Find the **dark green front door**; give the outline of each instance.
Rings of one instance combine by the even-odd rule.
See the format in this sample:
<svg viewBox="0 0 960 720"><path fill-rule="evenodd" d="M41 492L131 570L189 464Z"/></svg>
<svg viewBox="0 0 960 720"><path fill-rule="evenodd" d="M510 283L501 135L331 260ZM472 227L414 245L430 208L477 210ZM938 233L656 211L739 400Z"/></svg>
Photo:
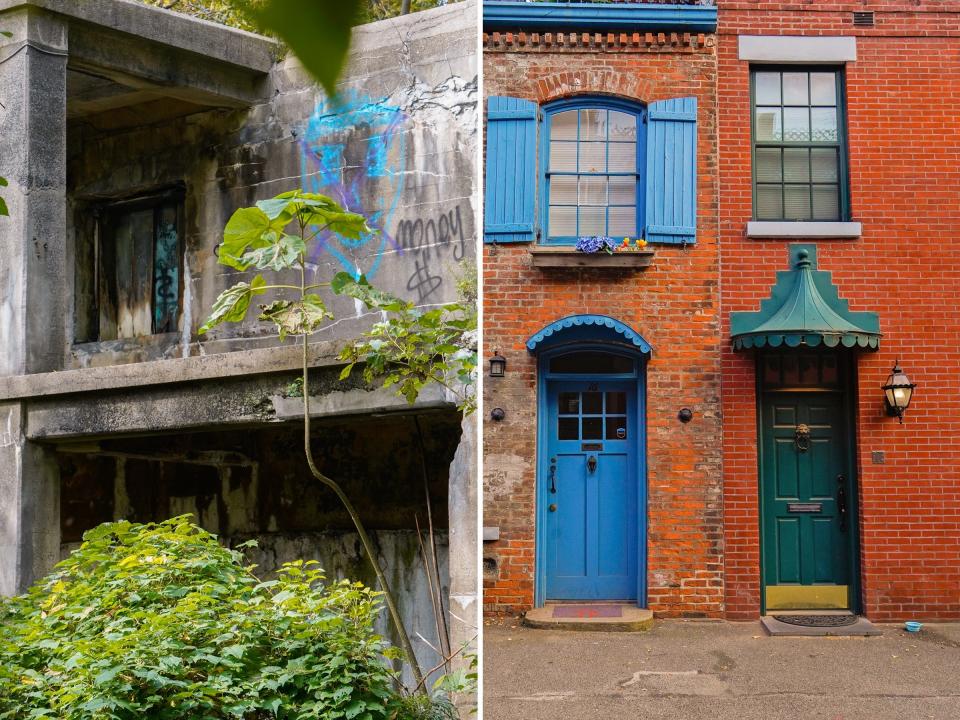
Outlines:
<svg viewBox="0 0 960 720"><path fill-rule="evenodd" d="M766 609L851 608L850 580L852 575L851 508L852 497L848 466L848 438L843 397L840 392L766 392L761 401L761 454L762 566Z"/></svg>

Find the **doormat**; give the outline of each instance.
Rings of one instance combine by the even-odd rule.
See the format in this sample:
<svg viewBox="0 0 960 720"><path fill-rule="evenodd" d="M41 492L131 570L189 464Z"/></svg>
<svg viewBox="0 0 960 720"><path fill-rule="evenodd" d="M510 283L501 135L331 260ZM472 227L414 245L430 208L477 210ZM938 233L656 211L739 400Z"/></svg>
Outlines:
<svg viewBox="0 0 960 720"><path fill-rule="evenodd" d="M838 627L852 625L856 623L859 618L854 615L775 615L772 617L778 621L788 624L805 627Z"/></svg>
<svg viewBox="0 0 960 720"><path fill-rule="evenodd" d="M601 605L558 605L553 608L553 617L558 618L575 618L579 619L602 618L611 618L622 617L622 607L617 605Z"/></svg>

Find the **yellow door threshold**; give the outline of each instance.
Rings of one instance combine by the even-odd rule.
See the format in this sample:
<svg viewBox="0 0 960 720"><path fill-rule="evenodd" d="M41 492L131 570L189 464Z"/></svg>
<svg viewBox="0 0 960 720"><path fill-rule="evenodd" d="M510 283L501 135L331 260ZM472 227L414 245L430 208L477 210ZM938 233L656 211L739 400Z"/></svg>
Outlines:
<svg viewBox="0 0 960 720"><path fill-rule="evenodd" d="M849 608L849 585L771 585L766 587L766 611L781 610L844 610Z"/></svg>

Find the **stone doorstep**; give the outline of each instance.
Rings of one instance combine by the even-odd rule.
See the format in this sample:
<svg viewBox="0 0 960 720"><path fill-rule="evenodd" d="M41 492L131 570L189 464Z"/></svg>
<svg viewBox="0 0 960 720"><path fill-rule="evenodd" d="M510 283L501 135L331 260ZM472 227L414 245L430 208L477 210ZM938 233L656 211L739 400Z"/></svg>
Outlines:
<svg viewBox="0 0 960 720"><path fill-rule="evenodd" d="M653 611L636 607L637 605L614 603L621 610L620 617L591 617L577 618L565 617L555 618L552 613L557 604L547 604L543 607L527 611L522 618L522 624L531 628L581 631L622 632L642 632L650 629L653 624ZM575 603L579 605L597 605L602 603Z"/></svg>
<svg viewBox="0 0 960 720"><path fill-rule="evenodd" d="M769 635L775 637L831 637L850 636L869 637L882 635L882 631L864 617L859 617L856 623L851 625L835 627L803 627L780 622L771 615L761 617L760 622ZM838 611L820 610L818 611L788 611L776 612L777 615L853 615L848 611Z"/></svg>

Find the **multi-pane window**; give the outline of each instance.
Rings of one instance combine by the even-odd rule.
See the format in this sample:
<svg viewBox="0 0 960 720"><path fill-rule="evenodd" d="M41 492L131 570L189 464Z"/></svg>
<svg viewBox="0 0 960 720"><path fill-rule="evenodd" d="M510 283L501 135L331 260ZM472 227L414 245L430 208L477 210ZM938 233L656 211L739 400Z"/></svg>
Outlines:
<svg viewBox="0 0 960 720"><path fill-rule="evenodd" d="M545 185L547 202L545 237L549 241L568 241L585 236L636 237L640 225L639 210L640 162L642 111L624 106L595 106L563 107L546 116L547 149Z"/></svg>
<svg viewBox="0 0 960 720"><path fill-rule="evenodd" d="M841 71L826 69L762 69L752 71L754 166L754 215L757 220L794 220L837 221L845 219L846 212L843 85Z"/></svg>
<svg viewBox="0 0 960 720"><path fill-rule="evenodd" d="M587 392L559 392L559 411L557 431L557 440L628 440L627 413L627 392L611 392L589 391Z"/></svg>

